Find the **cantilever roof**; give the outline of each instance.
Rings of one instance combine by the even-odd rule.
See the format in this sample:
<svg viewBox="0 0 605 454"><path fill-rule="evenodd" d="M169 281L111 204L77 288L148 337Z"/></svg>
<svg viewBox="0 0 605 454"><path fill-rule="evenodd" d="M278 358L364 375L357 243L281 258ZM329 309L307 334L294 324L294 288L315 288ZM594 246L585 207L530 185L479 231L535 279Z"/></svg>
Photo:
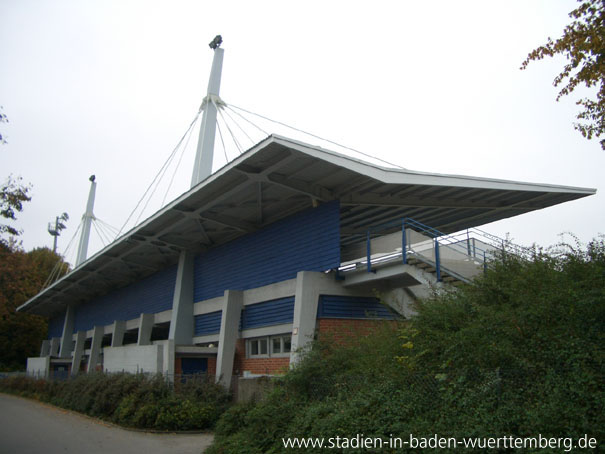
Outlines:
<svg viewBox="0 0 605 454"><path fill-rule="evenodd" d="M320 202L338 199L341 205L341 244L352 242L369 227L407 216L448 233L510 217L594 194L595 189L529 183L465 176L428 173L382 167L273 134L166 206L21 306L18 310L50 316L63 310L67 304L78 304L126 285L175 263L181 250L187 247L201 252L232 240Z"/></svg>

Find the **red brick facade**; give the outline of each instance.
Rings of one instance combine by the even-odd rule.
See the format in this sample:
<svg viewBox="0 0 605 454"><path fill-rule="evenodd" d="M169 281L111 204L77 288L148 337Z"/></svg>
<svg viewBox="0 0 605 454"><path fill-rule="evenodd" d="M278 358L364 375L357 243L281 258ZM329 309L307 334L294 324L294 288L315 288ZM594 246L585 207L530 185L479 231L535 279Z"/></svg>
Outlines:
<svg viewBox="0 0 605 454"><path fill-rule="evenodd" d="M317 330L320 337L330 340L339 344L347 343L348 339L363 337L367 336L380 327L384 326L384 323L392 323L394 322L383 320L359 319L339 319L323 318L317 320Z"/></svg>
<svg viewBox="0 0 605 454"><path fill-rule="evenodd" d="M320 336L340 344L346 343L350 339L362 337L369 335L380 326L384 326L385 320L353 319L337 319L323 318L317 320L317 328L318 336ZM236 343L233 370L233 377L243 376L244 371L248 371L252 374L265 375L275 375L285 373L289 367L290 361L290 357L246 358L246 339L238 339ZM208 366L207 373L210 375L216 375L216 367L217 359L214 357L208 357ZM181 362L179 357L175 362L175 374L181 374ZM393 322L386 321L388 324Z"/></svg>
<svg viewBox="0 0 605 454"><path fill-rule="evenodd" d="M249 371L253 374L283 374L289 367L290 357L260 358L246 358L245 343L245 339L237 339L233 372L235 376L239 376L243 375L244 371Z"/></svg>
<svg viewBox="0 0 605 454"><path fill-rule="evenodd" d="M216 366L217 360L216 356L214 356L208 358L208 363L207 374L212 376L216 375Z"/></svg>

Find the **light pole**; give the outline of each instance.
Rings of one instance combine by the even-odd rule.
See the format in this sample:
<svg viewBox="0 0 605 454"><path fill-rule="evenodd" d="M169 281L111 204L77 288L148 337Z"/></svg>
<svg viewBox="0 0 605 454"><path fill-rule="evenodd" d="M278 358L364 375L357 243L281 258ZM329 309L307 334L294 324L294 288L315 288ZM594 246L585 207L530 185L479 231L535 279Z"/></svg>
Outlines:
<svg viewBox="0 0 605 454"><path fill-rule="evenodd" d="M59 216L56 216L55 222L53 228L52 222L48 222L48 231L50 235L54 237L53 244L53 253L56 253L57 245L57 239L60 235L62 230L66 228L65 224L63 222L68 220L69 218L68 214L65 212Z"/></svg>

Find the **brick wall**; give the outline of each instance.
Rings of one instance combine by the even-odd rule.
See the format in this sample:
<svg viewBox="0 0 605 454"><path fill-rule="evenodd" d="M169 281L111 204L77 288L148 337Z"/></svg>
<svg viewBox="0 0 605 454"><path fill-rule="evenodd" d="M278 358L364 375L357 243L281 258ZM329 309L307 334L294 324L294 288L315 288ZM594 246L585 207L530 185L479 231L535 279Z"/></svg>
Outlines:
<svg viewBox="0 0 605 454"><path fill-rule="evenodd" d="M253 374L282 374L288 369L290 361L290 357L262 358L246 358L245 347L245 339L237 339L233 372L234 376L242 376L244 371L249 371Z"/></svg>
<svg viewBox="0 0 605 454"><path fill-rule="evenodd" d="M346 344L350 339L368 336L377 329L381 327L386 323L396 327L395 322L386 320L352 319L337 319L323 318L317 320L317 330L320 338L327 339L340 344Z"/></svg>
<svg viewBox="0 0 605 454"><path fill-rule="evenodd" d="M217 360L215 356L208 358L208 365L207 374L211 376L215 376L216 374L216 366Z"/></svg>

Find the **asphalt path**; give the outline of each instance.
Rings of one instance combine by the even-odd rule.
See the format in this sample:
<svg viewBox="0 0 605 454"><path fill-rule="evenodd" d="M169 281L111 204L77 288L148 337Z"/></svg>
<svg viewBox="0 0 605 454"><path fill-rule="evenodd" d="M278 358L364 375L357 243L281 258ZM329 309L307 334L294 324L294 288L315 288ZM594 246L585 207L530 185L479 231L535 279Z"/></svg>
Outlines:
<svg viewBox="0 0 605 454"><path fill-rule="evenodd" d="M56 454L81 453L94 454L99 453L108 454L200 454L212 441L212 434L159 434L126 430L80 414L30 400L0 393L0 454Z"/></svg>

